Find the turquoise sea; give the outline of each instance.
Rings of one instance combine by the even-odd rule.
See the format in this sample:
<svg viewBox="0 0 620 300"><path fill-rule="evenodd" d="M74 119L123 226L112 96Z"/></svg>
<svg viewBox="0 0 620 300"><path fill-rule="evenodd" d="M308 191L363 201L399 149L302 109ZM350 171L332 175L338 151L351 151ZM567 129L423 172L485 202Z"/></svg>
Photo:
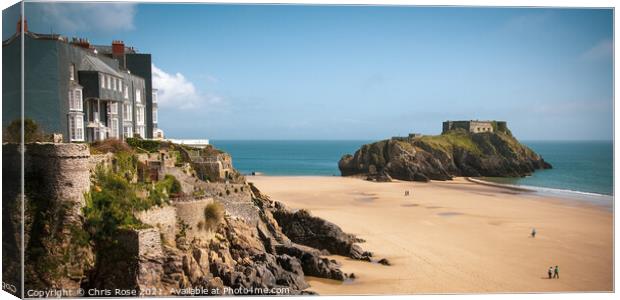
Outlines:
<svg viewBox="0 0 620 300"><path fill-rule="evenodd" d="M487 180L508 184L532 187L548 192L571 193L587 196L603 196L608 200L613 194L613 141L525 141L524 143L541 155L547 161L553 165L554 169L538 171L531 176L523 178L487 178ZM234 166L244 173L259 172L265 175L319 175L336 176L340 175L337 164L342 155L348 153L352 154L363 144L371 142L362 140L326 141L305 141L295 140L287 141L213 140L212 145L232 154Z"/></svg>

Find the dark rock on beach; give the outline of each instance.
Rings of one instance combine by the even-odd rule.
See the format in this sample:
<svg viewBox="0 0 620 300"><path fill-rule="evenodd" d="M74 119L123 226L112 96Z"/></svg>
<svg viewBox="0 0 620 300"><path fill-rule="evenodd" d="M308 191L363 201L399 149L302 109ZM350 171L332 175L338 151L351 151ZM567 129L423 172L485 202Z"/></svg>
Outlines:
<svg viewBox="0 0 620 300"><path fill-rule="evenodd" d="M313 216L306 210L300 210L293 212L287 209L280 203L278 203L275 210L272 212L274 217L280 225L283 232L286 236L296 243L327 251L330 253L349 257L354 259L370 261L372 253L365 251L357 244L361 240L351 234L348 234L344 232L336 225L323 219Z"/></svg>

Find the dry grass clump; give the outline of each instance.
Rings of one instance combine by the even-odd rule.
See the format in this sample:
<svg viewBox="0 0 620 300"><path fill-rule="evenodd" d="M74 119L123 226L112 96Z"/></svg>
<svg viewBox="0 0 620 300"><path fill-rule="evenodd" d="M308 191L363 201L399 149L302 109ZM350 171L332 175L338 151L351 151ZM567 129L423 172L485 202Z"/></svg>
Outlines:
<svg viewBox="0 0 620 300"><path fill-rule="evenodd" d="M223 221L224 215L224 208L219 202L214 202L207 205L204 210L204 218L205 216L204 228L207 230L215 230L219 224Z"/></svg>
<svg viewBox="0 0 620 300"><path fill-rule="evenodd" d="M102 141L98 141L91 144L90 148L92 153L114 153L127 152L132 153L132 148L128 144L123 141L118 139L111 138Z"/></svg>

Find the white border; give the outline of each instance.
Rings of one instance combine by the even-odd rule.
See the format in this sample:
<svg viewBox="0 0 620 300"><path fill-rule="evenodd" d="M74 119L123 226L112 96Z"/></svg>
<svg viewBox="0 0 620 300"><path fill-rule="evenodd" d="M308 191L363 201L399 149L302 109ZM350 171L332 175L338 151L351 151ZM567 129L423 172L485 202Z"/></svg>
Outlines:
<svg viewBox="0 0 620 300"><path fill-rule="evenodd" d="M338 0L334 1L322 0L311 1L307 0L292 0L276 1L256 0L252 1L236 0L202 1L196 0L192 1L170 0L155 0L147 1L143 0L129 1L114 0L100 1L63 0L62 2L145 2L204 3L249 3L282 4L286 3L295 4L361 5L386 5L390 4L397 5L457 6L498 6L521 7L605 7L614 8L614 41L617 40L618 25L615 21L615 14L616 2L607 0L592 0L588 1L578 0L507 0L503 1L483 0L456 0L446 1L418 0L413 1L383 0ZM580 299L586 297L590 299L616 299L615 295L611 293L551 293L547 294L498 294L442 295L386 296L365 296L364 299L402 299L414 297L421 299L440 299L453 298L470 300L477 299L520 299L525 296L531 299ZM619 186L620 180L618 176L618 163L615 158L620 155L620 151L615 145L617 129L614 117L614 189ZM618 280L615 274L617 263L615 259L619 253L615 245L618 235L615 225L615 206L614 208L614 291L618 284ZM614 60L614 116L618 114L618 109L615 105L615 90L618 85ZM0 6L3 10L20 1L12 0L2 1ZM321 296L321 299L350 299L357 296ZM13 296L1 290L0 294L2 298ZM618 56L618 49L614 46L614 58ZM300 299L305 297L287 297L287 299ZM40 2L45 0L30 0L29 2ZM2 74L0 74L0 89L1 85ZM144 298L148 299L162 299L160 298ZM251 297L240 297L247 299ZM0 168L2 163L0 159Z"/></svg>

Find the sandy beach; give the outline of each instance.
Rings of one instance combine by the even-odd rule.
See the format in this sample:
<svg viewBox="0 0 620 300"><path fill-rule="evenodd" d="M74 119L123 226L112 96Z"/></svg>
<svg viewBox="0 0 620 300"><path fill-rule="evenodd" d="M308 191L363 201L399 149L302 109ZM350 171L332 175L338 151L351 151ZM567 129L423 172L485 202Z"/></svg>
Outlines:
<svg viewBox="0 0 620 300"><path fill-rule="evenodd" d="M341 262L343 271L356 274L357 280L343 283L335 281L309 278L311 289L323 295L358 294L455 293L593 291L611 291L613 287L613 213L608 209L581 203L473 183L461 178L448 182L416 183L406 182L374 183L355 178L331 177L299 177L249 176L248 181L253 182L263 192L295 209L306 208L313 214L335 223L347 232L355 234L368 242L361 244L364 249L374 253L375 258L387 258L393 266L356 261L342 257L333 257ZM557 265L560 269L560 279L547 279L547 268ZM538 232L535 238L529 237L533 226ZM404 190L411 190L411 196L404 196Z"/></svg>

